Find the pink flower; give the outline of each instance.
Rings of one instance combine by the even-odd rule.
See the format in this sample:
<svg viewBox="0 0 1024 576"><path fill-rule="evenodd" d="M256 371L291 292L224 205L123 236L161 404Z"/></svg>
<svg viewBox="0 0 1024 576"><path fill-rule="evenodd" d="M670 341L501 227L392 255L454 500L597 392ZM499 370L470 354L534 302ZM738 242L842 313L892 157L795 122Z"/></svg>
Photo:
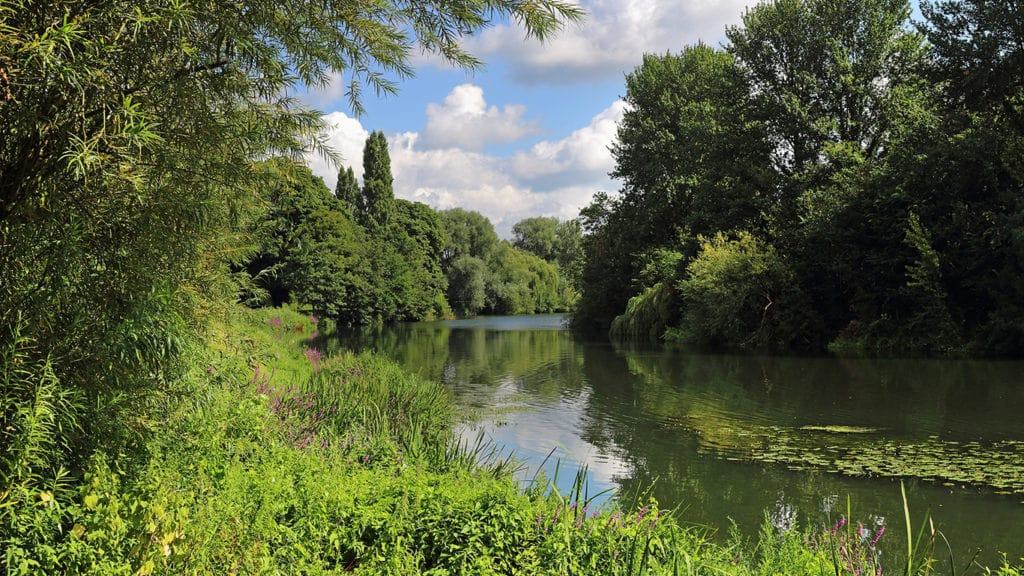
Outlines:
<svg viewBox="0 0 1024 576"><path fill-rule="evenodd" d="M312 365L314 369L314 371L318 371L320 367L320 361L322 357L322 353L318 349L314 348L310 348L305 351L305 355Z"/></svg>
<svg viewBox="0 0 1024 576"><path fill-rule="evenodd" d="M871 541L870 546L871 548L875 548L880 540L883 536L886 530L884 523L883 525L878 528L874 536Z"/></svg>

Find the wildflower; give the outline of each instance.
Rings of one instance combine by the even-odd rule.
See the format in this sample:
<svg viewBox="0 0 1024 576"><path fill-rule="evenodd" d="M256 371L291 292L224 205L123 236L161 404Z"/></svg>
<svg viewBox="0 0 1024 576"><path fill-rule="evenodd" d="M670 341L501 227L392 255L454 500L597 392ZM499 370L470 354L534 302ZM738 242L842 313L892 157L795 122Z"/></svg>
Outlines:
<svg viewBox="0 0 1024 576"><path fill-rule="evenodd" d="M319 320L317 316L312 314L309 316L309 320L314 326L318 325Z"/></svg>
<svg viewBox="0 0 1024 576"><path fill-rule="evenodd" d="M837 522L832 529L832 534L835 535L845 526L847 521L845 517L841 517Z"/></svg>
<svg viewBox="0 0 1024 576"><path fill-rule="evenodd" d="M649 509L646 505L639 509L639 510L637 514L637 522L638 524L643 521L644 517L648 514Z"/></svg>
<svg viewBox="0 0 1024 576"><path fill-rule="evenodd" d="M365 464L369 464L371 457L370 459L370 455L367 454L362 457L362 462L365 466Z"/></svg>
<svg viewBox="0 0 1024 576"><path fill-rule="evenodd" d="M318 371L320 367L320 361L322 357L322 353L316 348L310 348L305 351L305 355L312 365L314 369L314 371Z"/></svg>
<svg viewBox="0 0 1024 576"><path fill-rule="evenodd" d="M275 317L268 320L268 324L272 326L273 327L278 328L282 326L282 319L279 317Z"/></svg>
<svg viewBox="0 0 1024 576"><path fill-rule="evenodd" d="M883 523L877 530L869 545L871 548L875 548L883 536L886 530L886 527Z"/></svg>

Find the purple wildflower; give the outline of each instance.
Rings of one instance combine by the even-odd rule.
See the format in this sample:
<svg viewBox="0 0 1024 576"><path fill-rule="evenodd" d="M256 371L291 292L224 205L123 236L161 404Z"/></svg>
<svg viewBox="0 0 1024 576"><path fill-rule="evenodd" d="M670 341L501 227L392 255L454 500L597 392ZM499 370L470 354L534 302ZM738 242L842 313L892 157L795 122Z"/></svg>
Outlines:
<svg viewBox="0 0 1024 576"><path fill-rule="evenodd" d="M278 328L282 326L282 319L279 317L275 317L268 320L268 324L272 326L273 327Z"/></svg>
<svg viewBox="0 0 1024 576"><path fill-rule="evenodd" d="M644 517L648 514L649 509L646 505L638 510L637 517L637 522L638 524L643 521Z"/></svg>
<svg viewBox="0 0 1024 576"><path fill-rule="evenodd" d="M870 543L870 548L875 548L883 536L886 530L884 523L877 530L875 534Z"/></svg>
<svg viewBox="0 0 1024 576"><path fill-rule="evenodd" d="M832 529L832 534L835 535L845 526L847 521L845 517L841 517L837 522Z"/></svg>
<svg viewBox="0 0 1024 576"><path fill-rule="evenodd" d="M317 316L311 314L309 317L309 321L315 326L317 325L319 320Z"/></svg>
<svg viewBox="0 0 1024 576"><path fill-rule="evenodd" d="M314 371L318 371L320 367L320 361L322 357L322 353L316 348L310 348L305 351L305 355L312 365L314 370Z"/></svg>

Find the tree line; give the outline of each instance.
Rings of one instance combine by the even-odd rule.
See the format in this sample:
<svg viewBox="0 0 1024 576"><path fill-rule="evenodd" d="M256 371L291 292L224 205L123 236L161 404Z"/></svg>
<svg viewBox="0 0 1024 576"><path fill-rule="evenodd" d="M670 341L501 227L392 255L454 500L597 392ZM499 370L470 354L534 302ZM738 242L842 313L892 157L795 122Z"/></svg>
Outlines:
<svg viewBox="0 0 1024 576"><path fill-rule="evenodd" d="M244 279L243 301L251 305L279 305L291 302L344 325L445 318L480 314L526 314L565 311L574 303L576 293L572 283L573 264L580 249L582 234L577 224L544 217L529 218L514 225L514 241L500 240L491 222L479 213L456 208L438 212L422 203L395 198L387 140L381 131L370 134L363 151L363 182L361 186L351 167L341 167L334 193L305 166L282 158L269 159L258 167L266 177L259 189L248 232L257 245L251 257L237 266Z"/></svg>
<svg viewBox="0 0 1024 576"><path fill-rule="evenodd" d="M697 43L677 53L650 54L626 79L627 108L612 149L619 194L600 194L580 214L585 236L576 325L610 330L618 337L655 337L699 344L771 348L891 350L932 352L957 351L1021 354L1024 343L1024 4L978 0L923 2L921 22L915 22L907 0L767 0L745 11L740 24L728 28L722 48Z"/></svg>

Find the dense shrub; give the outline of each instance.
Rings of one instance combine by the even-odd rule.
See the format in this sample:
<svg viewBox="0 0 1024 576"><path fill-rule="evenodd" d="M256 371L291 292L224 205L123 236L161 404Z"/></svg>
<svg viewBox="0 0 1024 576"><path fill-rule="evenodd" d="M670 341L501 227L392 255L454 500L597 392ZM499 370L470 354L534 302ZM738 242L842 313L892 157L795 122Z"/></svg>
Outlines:
<svg viewBox="0 0 1024 576"><path fill-rule="evenodd" d="M817 332L805 298L796 283L794 274L772 246L763 242L746 232L739 232L733 240L723 234L702 240L700 254L688 265L686 278L679 282L684 320L675 338L696 342L747 347L806 347L814 343L812 339Z"/></svg>

